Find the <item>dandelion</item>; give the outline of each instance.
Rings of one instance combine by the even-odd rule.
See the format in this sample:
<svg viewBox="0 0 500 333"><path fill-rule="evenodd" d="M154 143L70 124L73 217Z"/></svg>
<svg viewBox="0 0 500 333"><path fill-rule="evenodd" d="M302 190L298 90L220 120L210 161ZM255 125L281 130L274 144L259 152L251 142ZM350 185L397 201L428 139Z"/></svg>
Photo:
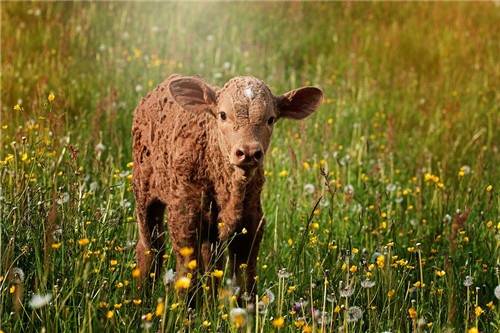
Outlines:
<svg viewBox="0 0 500 333"><path fill-rule="evenodd" d="M98 153L102 153L106 148L106 146L100 142L95 146L95 151Z"/></svg>
<svg viewBox="0 0 500 333"><path fill-rule="evenodd" d="M35 294L33 295L29 303L29 306L33 309L38 309L48 304L52 298L52 295L49 293L45 295Z"/></svg>
<svg viewBox="0 0 500 333"><path fill-rule="evenodd" d="M488 192L491 192L493 188L493 186L492 185L488 185L486 188L487 193Z"/></svg>
<svg viewBox="0 0 500 333"><path fill-rule="evenodd" d="M210 327L211 325L211 323L207 320L206 320L202 322L202 326L206 328Z"/></svg>
<svg viewBox="0 0 500 333"><path fill-rule="evenodd" d="M153 315L152 313L148 313L144 315L140 318L143 320L150 321L153 319Z"/></svg>
<svg viewBox="0 0 500 333"><path fill-rule="evenodd" d="M479 333L479 330L475 327L470 328L467 332L468 333Z"/></svg>
<svg viewBox="0 0 500 333"><path fill-rule="evenodd" d="M392 289L387 292L387 296L389 299L393 298L395 294L395 291L396 290Z"/></svg>
<svg viewBox="0 0 500 333"><path fill-rule="evenodd" d="M375 282L369 279L366 279L361 282L361 287L367 289L369 289L375 286Z"/></svg>
<svg viewBox="0 0 500 333"><path fill-rule="evenodd" d="M500 300L500 285L497 285L494 290L494 294L496 298Z"/></svg>
<svg viewBox="0 0 500 333"><path fill-rule="evenodd" d="M383 268L385 264L385 257L384 255L380 255L376 257L376 263L379 268Z"/></svg>
<svg viewBox="0 0 500 333"><path fill-rule="evenodd" d="M245 309L241 308L232 308L230 312L230 319L232 323L237 327L235 328L241 328L245 326L247 321L247 313Z"/></svg>
<svg viewBox="0 0 500 333"><path fill-rule="evenodd" d="M474 311L476 316L476 317L480 317L484 312L484 311L480 306L476 306Z"/></svg>
<svg viewBox="0 0 500 333"><path fill-rule="evenodd" d="M344 287L344 282L342 281L340 281L339 286L339 292L341 297L347 298L351 296L353 296L352 295L354 291L350 284L346 284Z"/></svg>
<svg viewBox="0 0 500 333"><path fill-rule="evenodd" d="M55 100L55 96L53 92L50 92L47 98L49 102L53 102Z"/></svg>
<svg viewBox="0 0 500 333"><path fill-rule="evenodd" d="M106 318L109 319L113 318L114 316L114 310L109 310L106 314Z"/></svg>
<svg viewBox="0 0 500 333"><path fill-rule="evenodd" d="M119 262L115 259L111 259L113 260L110 260L110 266L116 266L118 263Z"/></svg>
<svg viewBox="0 0 500 333"><path fill-rule="evenodd" d="M138 305L142 304L142 300L140 299L133 299L133 301L132 301L134 305Z"/></svg>
<svg viewBox="0 0 500 333"><path fill-rule="evenodd" d="M219 279L223 277L224 272L222 270L218 270L216 269L212 272L212 276Z"/></svg>
<svg viewBox="0 0 500 333"><path fill-rule="evenodd" d="M304 192L306 192L308 194L313 194L315 191L315 186L312 184L309 183L304 185Z"/></svg>
<svg viewBox="0 0 500 333"><path fill-rule="evenodd" d="M24 272L21 268L17 267L16 267L12 269L11 273L13 278L11 279L13 280L17 280L19 284L20 283L24 282L25 277L25 273Z"/></svg>
<svg viewBox="0 0 500 333"><path fill-rule="evenodd" d="M281 316L272 321L272 324L274 327L279 329L284 327L285 321L283 317Z"/></svg>
<svg viewBox="0 0 500 333"><path fill-rule="evenodd" d="M155 314L157 317L161 317L163 314L165 309L165 305L162 299L160 299L157 304L155 311Z"/></svg>
<svg viewBox="0 0 500 333"><path fill-rule="evenodd" d="M191 279L188 277L184 276L180 278L175 282L175 288L176 290L183 289L188 289L191 283Z"/></svg>
<svg viewBox="0 0 500 333"><path fill-rule="evenodd" d="M287 272L286 268L281 268L278 272L278 278L282 279L286 279L290 277L292 275L288 272Z"/></svg>
<svg viewBox="0 0 500 333"><path fill-rule="evenodd" d="M279 172L279 176L282 177L286 177L290 174L289 173L287 170L283 170Z"/></svg>
<svg viewBox="0 0 500 333"><path fill-rule="evenodd" d="M348 195L352 196L354 193L354 187L350 184L349 184L344 187L344 192L347 196Z"/></svg>
<svg viewBox="0 0 500 333"><path fill-rule="evenodd" d="M187 263L187 267L188 269L192 270L196 269L197 265L197 264L196 260L192 260Z"/></svg>
<svg viewBox="0 0 500 333"><path fill-rule="evenodd" d="M417 315L417 313L414 307L410 307L408 310L408 313L411 319L416 319Z"/></svg>
<svg viewBox="0 0 500 333"><path fill-rule="evenodd" d="M14 111L21 111L22 109L23 108L19 105L21 104L16 104L13 108Z"/></svg>
<svg viewBox="0 0 500 333"><path fill-rule="evenodd" d="M438 270L437 272L436 270L436 274L438 277L442 277L446 275L446 272L443 270Z"/></svg>
<svg viewBox="0 0 500 333"><path fill-rule="evenodd" d="M140 277L141 273L140 269L137 267L133 269L132 272L132 277L136 279Z"/></svg>
<svg viewBox="0 0 500 333"><path fill-rule="evenodd" d="M89 244L90 242L91 241L87 238L83 238L83 239L78 240L78 244L81 246L85 246Z"/></svg>
<svg viewBox="0 0 500 333"><path fill-rule="evenodd" d="M395 184L390 183L390 185L389 183L386 187L386 191L389 192L394 192L396 189L397 188Z"/></svg>
<svg viewBox="0 0 500 333"><path fill-rule="evenodd" d="M51 244L51 248L55 250L59 249L61 247L62 243L58 242L59 243L53 243Z"/></svg>
<svg viewBox="0 0 500 333"><path fill-rule="evenodd" d="M183 257L187 257L193 254L194 253L194 249L191 247L182 247L179 252Z"/></svg>
<svg viewBox="0 0 500 333"><path fill-rule="evenodd" d="M165 285L168 285L174 282L175 281L175 277L176 275L172 269L168 269L165 273L163 277L163 281Z"/></svg>
<svg viewBox="0 0 500 333"><path fill-rule="evenodd" d="M473 285L473 279L472 277L468 275L468 277L467 275L463 283L463 284L465 287L469 287Z"/></svg>
<svg viewBox="0 0 500 333"><path fill-rule="evenodd" d="M363 316L363 312L359 307L355 306L351 307L350 307L347 312L347 321L350 322L355 322L359 321L362 317Z"/></svg>

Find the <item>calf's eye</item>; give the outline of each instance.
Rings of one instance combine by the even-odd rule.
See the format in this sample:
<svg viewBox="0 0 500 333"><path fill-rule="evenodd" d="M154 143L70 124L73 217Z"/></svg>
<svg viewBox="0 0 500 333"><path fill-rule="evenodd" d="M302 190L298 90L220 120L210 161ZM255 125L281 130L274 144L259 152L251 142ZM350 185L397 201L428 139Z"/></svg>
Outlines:
<svg viewBox="0 0 500 333"><path fill-rule="evenodd" d="M225 121L227 118L227 116L225 112L220 112L219 115L221 120Z"/></svg>
<svg viewBox="0 0 500 333"><path fill-rule="evenodd" d="M275 117L270 117L267 122L269 126L270 125L273 125L275 121Z"/></svg>

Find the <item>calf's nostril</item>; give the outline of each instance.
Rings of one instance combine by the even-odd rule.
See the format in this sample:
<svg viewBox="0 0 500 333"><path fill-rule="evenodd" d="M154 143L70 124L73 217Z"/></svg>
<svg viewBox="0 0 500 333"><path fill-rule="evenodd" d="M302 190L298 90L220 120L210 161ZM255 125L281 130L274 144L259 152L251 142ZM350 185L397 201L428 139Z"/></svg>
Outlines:
<svg viewBox="0 0 500 333"><path fill-rule="evenodd" d="M253 156L255 160L259 161L263 156L263 152L261 150L257 150L254 154Z"/></svg>
<svg viewBox="0 0 500 333"><path fill-rule="evenodd" d="M243 159L245 156L244 152L240 149L237 149L235 153L236 155L239 159Z"/></svg>

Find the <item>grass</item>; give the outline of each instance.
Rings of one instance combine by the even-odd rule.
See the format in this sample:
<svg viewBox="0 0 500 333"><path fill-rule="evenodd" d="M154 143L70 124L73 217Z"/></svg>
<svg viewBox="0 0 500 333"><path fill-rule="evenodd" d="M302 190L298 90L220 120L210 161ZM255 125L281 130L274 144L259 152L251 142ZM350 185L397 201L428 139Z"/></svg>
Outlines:
<svg viewBox="0 0 500 333"><path fill-rule="evenodd" d="M0 265L0 329L4 332L31 331L168 331L246 331L441 332L445 331L496 332L500 329L500 309L494 290L500 284L499 145L499 8L492 3L423 4L383 3L45 3L1 3L1 36ZM142 96L171 73L198 74L218 85L235 75L250 74L264 79L277 94L305 84L321 85L327 96L324 106L304 122L279 122L266 162L267 184L262 200L268 223L259 259L259 306L253 309L235 302L227 271L208 274L201 281L207 287L211 279L223 280L218 302L208 300L188 311L183 295L159 276L153 287L138 289L134 275L136 229L130 179L132 111ZM50 295L52 300L44 306L29 306L33 294ZM174 267L173 255L167 251L165 270Z"/></svg>

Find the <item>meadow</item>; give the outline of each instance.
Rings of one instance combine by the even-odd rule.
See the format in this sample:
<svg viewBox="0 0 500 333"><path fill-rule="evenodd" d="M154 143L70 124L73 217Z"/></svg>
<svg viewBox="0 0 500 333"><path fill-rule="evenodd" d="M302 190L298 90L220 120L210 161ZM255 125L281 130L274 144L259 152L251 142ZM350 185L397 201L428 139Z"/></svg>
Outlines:
<svg viewBox="0 0 500 333"><path fill-rule="evenodd" d="M0 223L0 332L135 332L139 331L240 332L498 332L500 328L500 204L499 191L500 95L500 7L492 3L176 3L129 2L73 3L1 2ZM197 74L219 86L235 75L253 75L266 81L276 94L307 84L322 86L326 96L324 105L311 117L301 122L279 121L265 162L266 182L263 203L267 224L258 262L259 297L236 304L236 289L228 270L208 272L199 283L201 299L194 310L186 308L184 286L173 279L174 257L168 249L163 272L149 287L138 288L134 249L137 235L131 179L131 114L142 97L172 73ZM213 278L222 281L220 290L209 289Z"/></svg>

